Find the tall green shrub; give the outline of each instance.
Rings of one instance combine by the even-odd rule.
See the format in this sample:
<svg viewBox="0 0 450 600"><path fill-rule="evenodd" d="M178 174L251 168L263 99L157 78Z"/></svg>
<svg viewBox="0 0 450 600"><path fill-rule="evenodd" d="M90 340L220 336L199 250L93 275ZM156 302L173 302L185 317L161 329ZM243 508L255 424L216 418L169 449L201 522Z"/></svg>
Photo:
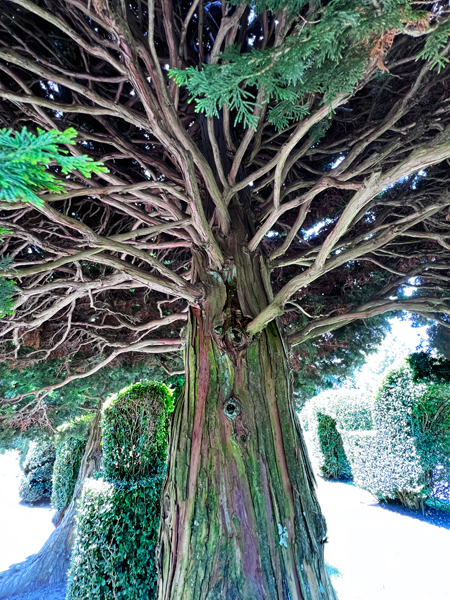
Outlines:
<svg viewBox="0 0 450 600"><path fill-rule="evenodd" d="M77 529L70 569L67 599L100 600L118 599L135 600L156 598L156 571L154 554L158 538L161 487L164 477L169 416L173 408L172 394L164 384L144 381L123 390L111 398L104 407L102 421L102 430L104 458L104 475L102 479L88 481L85 485L77 511Z"/></svg>
<svg viewBox="0 0 450 600"><path fill-rule="evenodd" d="M37 443L31 443L23 465L23 473L19 488L19 495L24 502L34 503L46 497L50 497L52 492L52 475L55 458L55 448L53 444L49 442L41 442Z"/></svg>
<svg viewBox="0 0 450 600"><path fill-rule="evenodd" d="M60 513L70 502L73 494L79 471L81 462L88 436L89 427L94 417L93 413L82 417L80 417L60 426L56 431L56 458L53 471L52 483L53 483L51 500L52 506Z"/></svg>
<svg viewBox="0 0 450 600"><path fill-rule="evenodd" d="M352 477L351 468L344 447L342 438L337 428L336 420L329 416L318 412L318 432L321 450L325 460L322 466L322 474L325 478L332 479L348 479Z"/></svg>
<svg viewBox="0 0 450 600"><path fill-rule="evenodd" d="M107 478L117 480L138 480L144 477L151 477L159 472L165 464L167 440L169 424L168 415L173 409L172 395L166 385L160 382L151 382L145 381L130 386L110 398L103 409L102 424L102 445L104 456L103 468Z"/></svg>

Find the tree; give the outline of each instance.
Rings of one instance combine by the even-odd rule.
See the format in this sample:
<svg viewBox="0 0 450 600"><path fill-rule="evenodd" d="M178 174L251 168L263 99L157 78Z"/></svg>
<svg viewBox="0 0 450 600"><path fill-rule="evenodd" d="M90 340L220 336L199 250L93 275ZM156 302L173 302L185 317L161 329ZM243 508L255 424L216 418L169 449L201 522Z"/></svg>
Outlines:
<svg viewBox="0 0 450 600"><path fill-rule="evenodd" d="M65 381L34 391L34 398L8 397L8 423L44 418L48 394L131 353L137 361L147 354L177 353L185 345L185 394L178 400L173 418L158 551L160 600L218 598L334 598L324 564L325 522L316 499L314 480L292 404L289 353L293 347L298 363L312 354L302 351L311 341L337 347L338 327L351 326L356 340L367 319L398 310L433 318L448 314L447 287L450 194L445 160L450 157L450 118L448 108L448 13L445 4L340 0L322 4L300 0L241 3L165 0L1 0L0 117L7 126L78 131L79 145L68 149L75 156L85 153L109 168L88 180L81 173L55 174L64 185L65 193L40 192L41 203L1 202L0 226L13 232L4 236L2 253L10 259L4 280L16 280L14 313L3 320L1 332L3 359L29 362L61 355L92 365L86 371L72 369ZM418 292L409 297L404 290L413 283Z"/></svg>

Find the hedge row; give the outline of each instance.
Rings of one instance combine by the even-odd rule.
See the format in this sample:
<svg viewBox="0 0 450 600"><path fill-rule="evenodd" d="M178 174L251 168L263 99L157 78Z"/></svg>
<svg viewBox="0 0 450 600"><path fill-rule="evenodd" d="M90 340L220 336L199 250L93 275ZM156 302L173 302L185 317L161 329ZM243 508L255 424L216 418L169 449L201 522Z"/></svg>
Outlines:
<svg viewBox="0 0 450 600"><path fill-rule="evenodd" d="M89 415L77 418L57 428L55 441L56 443L56 459L54 464L52 481L53 483L51 501L53 507L60 513L70 502L72 498L88 436L89 428L94 418L94 414L87 414Z"/></svg>
<svg viewBox="0 0 450 600"><path fill-rule="evenodd" d="M417 372L407 365L388 375L374 399L361 397L361 392L339 390L322 394L311 400L302 417L303 423L308 432L310 452L317 471L325 477L347 477L351 475L356 485L369 491L379 499L388 500L394 499L411 508L420 508L429 497L448 493L450 486L450 384L441 380L418 378Z"/></svg>
<svg viewBox="0 0 450 600"><path fill-rule="evenodd" d="M347 436L347 451L352 467L355 484L373 493L377 498L385 500L394 499L411 508L421 508L427 499L438 493L439 484L444 480L450 480L450 385L446 384L414 383L411 368L405 367L388 375L375 400L374 407L374 432L368 437L355 432Z"/></svg>

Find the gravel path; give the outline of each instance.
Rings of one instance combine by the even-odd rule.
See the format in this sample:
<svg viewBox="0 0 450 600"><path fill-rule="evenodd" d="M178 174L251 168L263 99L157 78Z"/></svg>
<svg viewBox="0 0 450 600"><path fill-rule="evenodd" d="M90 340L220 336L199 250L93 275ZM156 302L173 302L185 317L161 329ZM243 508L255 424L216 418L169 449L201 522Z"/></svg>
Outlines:
<svg viewBox="0 0 450 600"><path fill-rule="evenodd" d="M46 541L54 529L51 520L54 512L48 502L32 505L21 503L18 491L21 474L18 452L8 451L0 456L0 572L6 570L11 565L22 562L29 556L36 553Z"/></svg>
<svg viewBox="0 0 450 600"><path fill-rule="evenodd" d="M7 600L65 600L66 594L66 589L64 585L48 588L43 588L37 591L10 598Z"/></svg>
<svg viewBox="0 0 450 600"><path fill-rule="evenodd" d="M339 482L329 482L317 477L319 499L328 524L328 540L325 549L325 557L331 578L340 600L450 600L449 569L450 525L450 514L428 509L425 516L406 509L376 503L370 494L351 485Z"/></svg>

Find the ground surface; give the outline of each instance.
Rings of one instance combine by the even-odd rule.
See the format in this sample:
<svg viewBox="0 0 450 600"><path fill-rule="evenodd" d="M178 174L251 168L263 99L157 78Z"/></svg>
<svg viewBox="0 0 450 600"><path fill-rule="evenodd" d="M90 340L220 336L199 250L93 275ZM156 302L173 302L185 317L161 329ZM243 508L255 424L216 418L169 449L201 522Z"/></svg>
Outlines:
<svg viewBox="0 0 450 600"><path fill-rule="evenodd" d="M448 561L450 542L450 514L428 510L425 516L399 508L385 507L376 503L371 495L351 485L338 482L328 482L318 478L318 491L321 504L328 523L328 540L325 550L325 556L332 579L340 600L450 600L450 586L448 582ZM0 572L11 565L22 561L39 550L53 529L51 522L52 512L48 506L30 507L19 503L18 489L19 473L17 455L12 453L0 456ZM15 597L7 600L65 600L65 589L62 585Z"/></svg>
<svg viewBox="0 0 450 600"><path fill-rule="evenodd" d="M51 520L54 513L49 502L32 505L21 503L18 490L21 474L19 463L18 452L9 451L0 456L0 572L5 570L11 565L24 561L28 556L36 553L41 547L54 529Z"/></svg>
<svg viewBox="0 0 450 600"><path fill-rule="evenodd" d="M450 600L449 567L450 527L450 514L428 509L425 516L405 509L377 504L370 494L349 484L325 481L318 478L318 493L320 502L328 524L328 542L325 547L325 557L333 583L340 600Z"/></svg>
<svg viewBox="0 0 450 600"><path fill-rule="evenodd" d="M12 597L8 600L65 600L66 594L66 589L64 585L59 585L59 586L48 588L43 589L30 593Z"/></svg>
<svg viewBox="0 0 450 600"><path fill-rule="evenodd" d="M54 511L48 502L33 505L29 505L21 502L18 491L21 474L19 463L18 453L10 451L0 456L0 572L7 570L10 566L21 562L37 552L43 545L54 529L51 521ZM63 585L8 599L9 600L65 600L65 589Z"/></svg>

